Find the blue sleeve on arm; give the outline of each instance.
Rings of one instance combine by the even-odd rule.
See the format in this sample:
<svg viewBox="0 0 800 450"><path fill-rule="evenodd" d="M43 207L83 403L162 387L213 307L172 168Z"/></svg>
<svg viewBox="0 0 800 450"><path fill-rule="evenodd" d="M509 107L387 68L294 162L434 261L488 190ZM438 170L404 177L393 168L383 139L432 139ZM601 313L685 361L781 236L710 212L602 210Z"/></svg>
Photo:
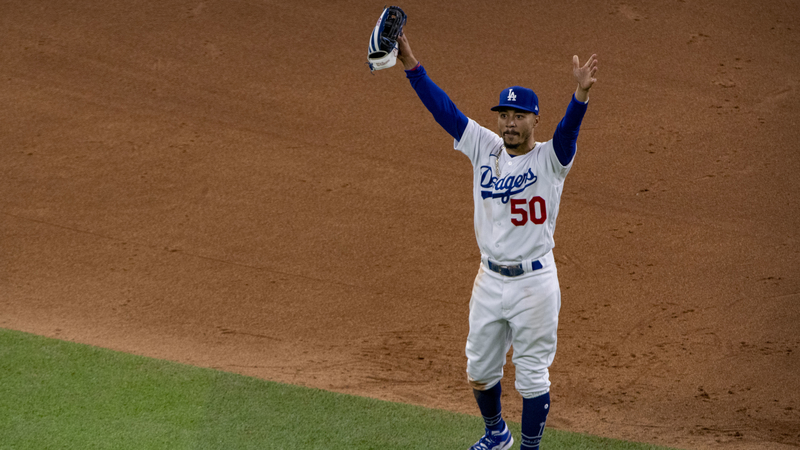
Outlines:
<svg viewBox="0 0 800 450"><path fill-rule="evenodd" d="M581 123L587 109L588 103L583 103L577 100L573 95L572 100L568 106L565 115L557 127L553 137L554 150L559 161L563 166L567 166L572 160L576 152L576 143Z"/></svg>
<svg viewBox="0 0 800 450"><path fill-rule="evenodd" d="M456 140L460 140L465 130L468 123L467 117L457 108L444 91L440 88L428 77L424 67L418 65L414 69L406 71L406 75L417 94L422 102L431 113L436 121Z"/></svg>

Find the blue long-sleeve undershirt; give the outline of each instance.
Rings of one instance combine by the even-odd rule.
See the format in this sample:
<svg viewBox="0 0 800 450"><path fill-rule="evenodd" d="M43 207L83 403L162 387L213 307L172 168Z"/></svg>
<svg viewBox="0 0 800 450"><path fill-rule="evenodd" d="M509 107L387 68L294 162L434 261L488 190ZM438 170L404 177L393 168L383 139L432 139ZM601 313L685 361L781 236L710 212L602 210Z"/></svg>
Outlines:
<svg viewBox="0 0 800 450"><path fill-rule="evenodd" d="M460 140L468 123L468 119L455 105L443 90L428 77L424 67L418 64L414 69L406 71L406 75L414 89L425 106L432 114L435 120L456 140Z"/></svg>
<svg viewBox="0 0 800 450"><path fill-rule="evenodd" d="M460 140L468 124L468 119L455 105L443 90L436 85L428 76L423 66L418 65L414 69L406 71L406 75L421 101L431 113L436 121L456 140ZM587 109L587 103L580 102L573 96L567 108L565 115L556 128L553 138L554 149L559 161L563 166L567 166L573 159L576 151L576 143L581 123Z"/></svg>
<svg viewBox="0 0 800 450"><path fill-rule="evenodd" d="M576 144L581 123L587 109L588 103L584 103L577 100L573 94L572 98L567 107L566 113L556 128L553 138L554 151L558 159L562 166L567 166L572 160L576 152Z"/></svg>

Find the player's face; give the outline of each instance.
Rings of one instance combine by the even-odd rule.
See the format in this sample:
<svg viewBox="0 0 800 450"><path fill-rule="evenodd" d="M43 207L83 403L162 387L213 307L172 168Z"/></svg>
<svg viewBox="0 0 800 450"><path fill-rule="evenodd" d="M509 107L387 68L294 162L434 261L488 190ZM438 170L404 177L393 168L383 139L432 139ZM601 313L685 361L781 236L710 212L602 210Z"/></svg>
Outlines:
<svg viewBox="0 0 800 450"><path fill-rule="evenodd" d="M498 126L499 134L503 139L506 149L510 150L514 153L521 154L527 153L531 149L533 142L533 131L539 120L538 115L528 112L509 108L498 111Z"/></svg>

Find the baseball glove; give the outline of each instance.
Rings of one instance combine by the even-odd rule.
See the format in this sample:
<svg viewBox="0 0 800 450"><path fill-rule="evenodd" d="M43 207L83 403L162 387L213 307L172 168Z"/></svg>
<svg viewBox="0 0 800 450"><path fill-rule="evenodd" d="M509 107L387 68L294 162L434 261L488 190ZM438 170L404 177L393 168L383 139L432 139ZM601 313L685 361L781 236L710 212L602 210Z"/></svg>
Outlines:
<svg viewBox="0 0 800 450"><path fill-rule="evenodd" d="M397 6L389 6L384 8L371 35L368 52L368 63L371 71L380 70L395 66L398 51L397 44L397 39L402 33L403 26L405 25L407 17L403 10Z"/></svg>

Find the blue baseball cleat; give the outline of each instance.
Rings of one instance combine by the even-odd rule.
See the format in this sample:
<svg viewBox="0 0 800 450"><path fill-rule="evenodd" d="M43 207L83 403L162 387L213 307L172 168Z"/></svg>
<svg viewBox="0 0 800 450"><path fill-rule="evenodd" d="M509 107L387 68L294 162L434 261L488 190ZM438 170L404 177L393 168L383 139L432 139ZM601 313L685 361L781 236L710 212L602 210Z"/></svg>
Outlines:
<svg viewBox="0 0 800 450"><path fill-rule="evenodd" d="M475 444L469 450L506 450L511 448L514 442L513 438L506 424L502 431L491 431L486 428L486 434Z"/></svg>

